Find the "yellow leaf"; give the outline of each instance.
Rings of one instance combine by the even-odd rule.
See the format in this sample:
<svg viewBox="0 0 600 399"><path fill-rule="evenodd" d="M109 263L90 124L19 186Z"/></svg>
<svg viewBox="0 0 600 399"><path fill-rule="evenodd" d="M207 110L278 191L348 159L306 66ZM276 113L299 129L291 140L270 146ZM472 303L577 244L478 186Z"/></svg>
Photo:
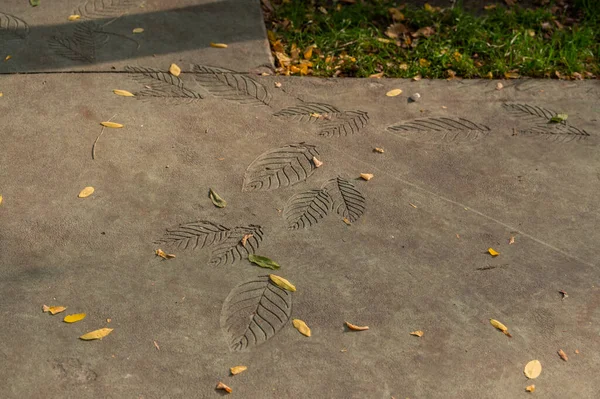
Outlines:
<svg viewBox="0 0 600 399"><path fill-rule="evenodd" d="M403 92L402 91L401 89L395 89L388 91L386 94L386 96L390 97L394 97L399 95Z"/></svg>
<svg viewBox="0 0 600 399"><path fill-rule="evenodd" d="M514 72L508 72L504 73L505 78L510 79L517 79L521 76L518 73Z"/></svg>
<svg viewBox="0 0 600 399"><path fill-rule="evenodd" d="M79 337L80 339L85 340L92 340L101 339L109 334L114 330L110 328L103 328L101 329L95 330L85 334Z"/></svg>
<svg viewBox="0 0 600 399"><path fill-rule="evenodd" d="M244 248L246 244L248 239L254 236L251 233L249 234L244 235L242 239L241 238L241 243Z"/></svg>
<svg viewBox="0 0 600 399"><path fill-rule="evenodd" d="M287 280L279 276L270 273L269 277L272 282L276 285L283 289L293 292L297 291L296 290L296 287Z"/></svg>
<svg viewBox="0 0 600 399"><path fill-rule="evenodd" d="M163 251L164 250L158 249L154 251L157 257L158 256L164 259L169 259L174 258L177 256L173 254L168 254Z"/></svg>
<svg viewBox="0 0 600 399"><path fill-rule="evenodd" d="M3 97L3 93L1 91L0 93L0 97Z"/></svg>
<svg viewBox="0 0 600 399"><path fill-rule="evenodd" d="M299 319L293 319L293 326L302 334L308 337L312 336L311 335L311 331L310 329L305 322Z"/></svg>
<svg viewBox="0 0 600 399"><path fill-rule="evenodd" d="M225 392L230 393L232 392L232 389L228 386L221 382L219 382L216 388L216 389L220 390L224 390Z"/></svg>
<svg viewBox="0 0 600 399"><path fill-rule="evenodd" d="M496 8L498 6L495 4L490 4L492 5L488 5L484 6L484 9L487 10L491 10Z"/></svg>
<svg viewBox="0 0 600 399"><path fill-rule="evenodd" d="M433 8L429 3L426 3L424 6L424 10L431 13L435 12L434 6Z"/></svg>
<svg viewBox="0 0 600 399"><path fill-rule="evenodd" d="M169 70L170 74L177 77L180 75L181 71L181 69L174 63L170 65Z"/></svg>
<svg viewBox="0 0 600 399"><path fill-rule="evenodd" d="M75 15L70 15L68 18L69 21L75 21L80 19L81 17L81 15L73 14Z"/></svg>
<svg viewBox="0 0 600 399"><path fill-rule="evenodd" d="M11 59L13 57L11 55L7 55L4 60L5 62Z"/></svg>
<svg viewBox="0 0 600 399"><path fill-rule="evenodd" d="M384 153L384 149L382 148L374 148L373 151L379 153Z"/></svg>
<svg viewBox="0 0 600 399"><path fill-rule="evenodd" d="M343 222L348 225L350 225L353 223L347 218L343 218Z"/></svg>
<svg viewBox="0 0 600 399"><path fill-rule="evenodd" d="M405 17L403 13L399 10L396 8L389 8L389 10L388 10L394 21L401 21L405 19Z"/></svg>
<svg viewBox="0 0 600 399"><path fill-rule="evenodd" d="M128 91L124 90L115 89L114 88L113 93L120 96L130 97L134 97L135 95L132 93Z"/></svg>
<svg viewBox="0 0 600 399"><path fill-rule="evenodd" d="M310 59L312 56L313 49L316 47L313 45L309 45L304 51L303 55L306 60Z"/></svg>
<svg viewBox="0 0 600 399"><path fill-rule="evenodd" d="M492 256L494 257L499 255L500 253L496 251L492 248L488 248L488 253Z"/></svg>
<svg viewBox="0 0 600 399"><path fill-rule="evenodd" d="M74 323L84 319L86 316L86 314L84 313L80 313L78 314L74 314L68 315L64 317L63 321L67 323Z"/></svg>
<svg viewBox="0 0 600 399"><path fill-rule="evenodd" d="M503 332L503 333L509 337L512 337L508 331L508 329L504 324L499 321L494 319L490 319L490 321L491 325Z"/></svg>
<svg viewBox="0 0 600 399"><path fill-rule="evenodd" d="M418 208L417 207L415 204L411 203L408 204L414 208Z"/></svg>
<svg viewBox="0 0 600 399"><path fill-rule="evenodd" d="M423 58L422 57L419 61L420 66L423 67L428 67L430 64L431 63L427 60Z"/></svg>
<svg viewBox="0 0 600 399"><path fill-rule="evenodd" d="M414 331L409 334L419 337L422 337L424 335L423 331L419 330L415 331Z"/></svg>
<svg viewBox="0 0 600 399"><path fill-rule="evenodd" d="M369 327L367 326L361 326L355 325L346 321L345 323L347 327L351 330L356 331L364 331L369 329Z"/></svg>
<svg viewBox="0 0 600 399"><path fill-rule="evenodd" d="M59 306L53 306L49 307L45 305L43 305L43 312L48 312L53 315L64 311L68 308L67 307Z"/></svg>
<svg viewBox="0 0 600 399"><path fill-rule="evenodd" d="M101 122L100 124L105 127L110 128L121 128L125 125L122 124L108 121L104 122Z"/></svg>
<svg viewBox="0 0 600 399"><path fill-rule="evenodd" d="M230 368L230 372L232 375L236 375L241 373L247 370L247 366L243 366L242 365L238 366L232 367Z"/></svg>
<svg viewBox="0 0 600 399"><path fill-rule="evenodd" d="M565 362L568 361L568 357L566 353L561 349L560 348L558 352L557 352L561 359L565 361Z"/></svg>
<svg viewBox="0 0 600 399"><path fill-rule="evenodd" d="M412 79L412 81L420 81L422 78L423 77L419 74L415 76Z"/></svg>
<svg viewBox="0 0 600 399"><path fill-rule="evenodd" d="M511 236L509 240L509 245L514 244L515 242L515 237L513 236Z"/></svg>
<svg viewBox="0 0 600 399"><path fill-rule="evenodd" d="M531 384L533 385L530 385L525 388L527 392L534 392L535 390L535 385Z"/></svg>
<svg viewBox="0 0 600 399"><path fill-rule="evenodd" d="M0 204L2 204L3 200L3 198L1 194L0 196Z"/></svg>
<svg viewBox="0 0 600 399"><path fill-rule="evenodd" d="M360 176L362 179L367 181L371 180L374 176L373 174L365 173L361 173Z"/></svg>
<svg viewBox="0 0 600 399"><path fill-rule="evenodd" d="M369 78L376 78L378 79L383 77L384 76L384 72L379 72L381 73L377 73L369 75Z"/></svg>
<svg viewBox="0 0 600 399"><path fill-rule="evenodd" d="M85 198L89 196L94 192L94 188L90 186L87 186L89 187L85 187L83 190L82 189L78 195L79 198Z"/></svg>
<svg viewBox="0 0 600 399"><path fill-rule="evenodd" d="M132 31L132 33L137 34L142 33L144 32L144 28L134 28Z"/></svg>
<svg viewBox="0 0 600 399"><path fill-rule="evenodd" d="M315 157L313 155L312 161L315 166L315 168L318 168L322 166L323 164L323 162L319 160Z"/></svg>
<svg viewBox="0 0 600 399"><path fill-rule="evenodd" d="M534 379L536 378L541 374L542 368L541 364L539 360L533 360L529 362L525 365L524 371L525 376L530 379Z"/></svg>
<svg viewBox="0 0 600 399"><path fill-rule="evenodd" d="M384 43L392 43L392 40L391 40L384 38L377 38L378 41Z"/></svg>
<svg viewBox="0 0 600 399"><path fill-rule="evenodd" d="M223 43L215 43L211 42L210 45L211 47L216 48L227 48L228 46L227 44Z"/></svg>

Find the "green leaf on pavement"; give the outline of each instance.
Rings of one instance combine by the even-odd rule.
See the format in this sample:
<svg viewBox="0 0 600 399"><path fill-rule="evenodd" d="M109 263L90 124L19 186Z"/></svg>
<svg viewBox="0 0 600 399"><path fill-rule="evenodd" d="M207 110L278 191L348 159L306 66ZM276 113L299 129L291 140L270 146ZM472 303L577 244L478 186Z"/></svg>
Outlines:
<svg viewBox="0 0 600 399"><path fill-rule="evenodd" d="M29 0L31 6L34 7L39 6L40 4L40 0Z"/></svg>
<svg viewBox="0 0 600 399"><path fill-rule="evenodd" d="M210 188L209 191L209 197L215 206L222 208L226 207L227 203L226 201Z"/></svg>
<svg viewBox="0 0 600 399"><path fill-rule="evenodd" d="M280 265L274 261L269 258L262 256L251 254L250 254L248 258L249 261L254 263L261 267L276 270L280 268Z"/></svg>
<svg viewBox="0 0 600 399"><path fill-rule="evenodd" d="M550 122L553 123L560 123L568 119L568 114L557 114L557 115L551 118Z"/></svg>

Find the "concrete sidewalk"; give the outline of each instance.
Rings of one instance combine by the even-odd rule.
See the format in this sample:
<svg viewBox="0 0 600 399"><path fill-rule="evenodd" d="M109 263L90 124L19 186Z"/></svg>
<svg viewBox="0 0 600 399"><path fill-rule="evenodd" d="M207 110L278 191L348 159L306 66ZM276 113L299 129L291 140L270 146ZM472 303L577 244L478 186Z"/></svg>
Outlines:
<svg viewBox="0 0 600 399"><path fill-rule="evenodd" d="M90 63L100 71L116 62L121 73L7 74L0 76L0 144L0 291L3 297L0 357L1 398L218 398L217 381L232 387L232 398L527 398L526 385L536 385L535 396L547 398L596 398L598 389L600 300L598 263L600 170L599 133L600 87L597 82L515 80L496 91L496 81L430 81L288 78L247 74L265 58L242 59L228 48ZM247 260L249 253L270 257L282 266L279 270L262 269ZM544 368L539 378L529 381L522 372L526 363L537 358ZM115 329L104 340L80 341L81 334L104 327ZM265 276L272 272L295 284L297 292L282 290ZM14 56L15 71L40 71L34 63ZM302 319L312 329L312 337L301 336L290 319ZM211 188L228 202L224 209L214 206L208 195ZM86 318L74 324L63 323L63 315L86 312ZM54 317L41 311L43 305L69 307ZM506 324L512 339L491 326L490 317ZM172 61L188 72L175 77L166 72ZM348 331L345 322L371 327L368 331ZM247 365L245 373L230 377L229 367ZM125 125L121 129L102 128L99 122L110 121ZM154 254L159 248L177 257L165 261ZM77 198L87 185L96 189L90 197ZM198 60L214 50L226 58ZM136 97L115 96L114 88L135 93ZM561 124L549 121L559 113L569 115ZM403 89L398 97L385 96L391 89ZM361 172L375 175L369 182L360 178ZM556 352L561 349L569 356L565 363ZM81 68L61 63L56 70ZM414 93L421 94L417 102L407 100ZM489 247L501 254L492 258Z"/></svg>

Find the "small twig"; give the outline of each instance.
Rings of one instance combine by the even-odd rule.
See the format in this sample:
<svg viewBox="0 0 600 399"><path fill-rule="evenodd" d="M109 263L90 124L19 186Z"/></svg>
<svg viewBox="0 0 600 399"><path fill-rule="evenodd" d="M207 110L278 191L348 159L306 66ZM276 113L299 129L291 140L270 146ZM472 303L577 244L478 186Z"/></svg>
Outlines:
<svg viewBox="0 0 600 399"><path fill-rule="evenodd" d="M103 125L100 133L97 137L93 144L92 149L92 159L95 160L95 148L97 143L99 139L103 133L105 128ZM114 114L108 121L110 122L117 114Z"/></svg>

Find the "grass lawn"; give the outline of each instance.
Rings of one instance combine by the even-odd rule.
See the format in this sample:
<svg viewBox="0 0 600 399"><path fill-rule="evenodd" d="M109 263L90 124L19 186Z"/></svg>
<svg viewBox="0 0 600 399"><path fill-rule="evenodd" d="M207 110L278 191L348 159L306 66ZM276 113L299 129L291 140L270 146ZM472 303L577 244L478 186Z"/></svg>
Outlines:
<svg viewBox="0 0 600 399"><path fill-rule="evenodd" d="M516 0L493 1L478 14L465 10L459 0L454 7L442 8L430 6L417 7L402 1L374 0L303 1L299 0L262 0L271 46L278 68L277 73L320 76L377 77L410 78L420 75L425 78L490 78L545 77L567 79L594 78L600 74L600 0L536 0L540 7L531 9L521 8Z"/></svg>

